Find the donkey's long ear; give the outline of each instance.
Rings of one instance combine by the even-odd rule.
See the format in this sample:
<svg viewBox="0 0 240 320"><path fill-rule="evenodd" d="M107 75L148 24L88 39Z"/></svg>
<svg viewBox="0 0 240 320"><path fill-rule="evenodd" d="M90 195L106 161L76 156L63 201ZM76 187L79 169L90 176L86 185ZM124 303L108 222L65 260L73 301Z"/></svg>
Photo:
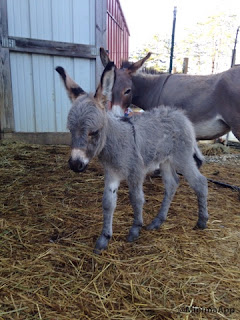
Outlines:
<svg viewBox="0 0 240 320"><path fill-rule="evenodd" d="M69 97L72 102L79 96L83 94L85 94L84 90L75 82L69 76L66 72L62 67L58 66L55 70L59 73L62 79L66 89Z"/></svg>
<svg viewBox="0 0 240 320"><path fill-rule="evenodd" d="M116 75L115 72L116 66L115 68L114 62L109 62L105 68L103 72L101 77L100 84L99 84L94 97L102 104L105 104L107 100L108 101L111 101L112 99L112 90L115 80Z"/></svg>
<svg viewBox="0 0 240 320"><path fill-rule="evenodd" d="M135 63L134 63L129 67L128 68L129 73L132 74L136 72L145 62L146 60L150 58L151 54L151 52L149 52L144 58L140 60Z"/></svg>
<svg viewBox="0 0 240 320"><path fill-rule="evenodd" d="M107 53L103 47L100 47L100 56L103 66L106 67L109 62L111 62Z"/></svg>
<svg viewBox="0 0 240 320"><path fill-rule="evenodd" d="M101 77L101 83L102 91L102 95L106 97L107 100L111 101L112 99L112 89L115 81L116 75L114 62L109 62L105 68Z"/></svg>

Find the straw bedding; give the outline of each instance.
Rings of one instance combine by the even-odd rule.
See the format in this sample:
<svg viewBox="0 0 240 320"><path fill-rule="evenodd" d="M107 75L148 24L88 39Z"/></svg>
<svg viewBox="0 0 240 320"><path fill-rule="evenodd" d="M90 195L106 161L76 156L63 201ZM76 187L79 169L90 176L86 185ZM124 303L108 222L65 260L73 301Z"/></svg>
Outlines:
<svg viewBox="0 0 240 320"><path fill-rule="evenodd" d="M103 171L97 160L92 162L85 173L77 174L69 170L67 164L70 148L63 146L43 146L3 141L0 146L0 319L33 319L56 320L103 319L180 319L240 319L240 197L238 192L209 183L209 210L210 218L207 230L197 231L192 229L197 220L197 203L195 195L182 178L179 188L171 206L167 220L160 230L151 232L143 229L139 240L134 243L127 243L125 239L132 221L132 211L128 198L128 191L125 182L120 185L118 202L113 225L114 235L107 250L100 256L94 255L92 251L102 224L101 201L103 189ZM240 165L226 161L221 163L206 163L201 171L210 178L240 186ZM144 216L145 224L149 223L159 208L163 195L163 186L160 178L147 177L144 187L146 200L144 207Z"/></svg>
<svg viewBox="0 0 240 320"><path fill-rule="evenodd" d="M229 152L229 148L226 146L220 143L216 143L214 144L203 144L202 147L202 151L204 155L209 156L219 155L224 154L228 154Z"/></svg>

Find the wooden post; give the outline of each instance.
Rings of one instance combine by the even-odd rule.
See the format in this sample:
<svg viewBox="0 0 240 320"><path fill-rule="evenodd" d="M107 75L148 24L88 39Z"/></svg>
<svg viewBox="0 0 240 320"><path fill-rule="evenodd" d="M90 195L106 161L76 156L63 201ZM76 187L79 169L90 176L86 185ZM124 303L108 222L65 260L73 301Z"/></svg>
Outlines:
<svg viewBox="0 0 240 320"><path fill-rule="evenodd" d="M188 70L188 68L189 58L184 58L183 67L183 73L186 74L187 74Z"/></svg>
<svg viewBox="0 0 240 320"><path fill-rule="evenodd" d="M13 109L12 88L10 67L10 57L9 48L5 47L6 45L4 39L8 39L8 32L7 9L7 0L1 0L0 3L0 137L1 139L4 132L14 132L14 113Z"/></svg>

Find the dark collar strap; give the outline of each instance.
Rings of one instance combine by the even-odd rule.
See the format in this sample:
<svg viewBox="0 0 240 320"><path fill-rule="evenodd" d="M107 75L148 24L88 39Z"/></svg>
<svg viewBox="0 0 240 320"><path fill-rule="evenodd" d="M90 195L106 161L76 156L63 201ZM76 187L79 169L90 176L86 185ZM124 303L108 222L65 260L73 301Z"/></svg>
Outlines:
<svg viewBox="0 0 240 320"><path fill-rule="evenodd" d="M131 122L131 117L123 116L125 117L121 117L121 121L126 122L127 122L131 125L134 139L135 144L136 142L136 133L134 125L132 121Z"/></svg>
<svg viewBox="0 0 240 320"><path fill-rule="evenodd" d="M160 93L159 97L160 95L160 99L162 94L162 93L165 86L167 82L170 77L171 75L172 77L172 74L168 74L168 75L165 79L162 86Z"/></svg>

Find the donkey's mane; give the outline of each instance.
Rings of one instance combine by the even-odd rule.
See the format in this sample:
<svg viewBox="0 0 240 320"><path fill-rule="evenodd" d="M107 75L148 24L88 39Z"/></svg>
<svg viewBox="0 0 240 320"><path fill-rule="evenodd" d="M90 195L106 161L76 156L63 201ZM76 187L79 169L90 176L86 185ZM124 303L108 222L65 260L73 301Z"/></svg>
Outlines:
<svg viewBox="0 0 240 320"><path fill-rule="evenodd" d="M141 70L139 71L145 74L155 75L168 74L168 72L159 71L155 69L152 67L148 68L144 67L142 67L138 70ZM123 60L120 69L127 69L131 67L134 63L126 60Z"/></svg>
<svg viewBox="0 0 240 320"><path fill-rule="evenodd" d="M135 63L131 62L130 62L126 60L122 61L122 63L120 69L127 69L133 65Z"/></svg>

